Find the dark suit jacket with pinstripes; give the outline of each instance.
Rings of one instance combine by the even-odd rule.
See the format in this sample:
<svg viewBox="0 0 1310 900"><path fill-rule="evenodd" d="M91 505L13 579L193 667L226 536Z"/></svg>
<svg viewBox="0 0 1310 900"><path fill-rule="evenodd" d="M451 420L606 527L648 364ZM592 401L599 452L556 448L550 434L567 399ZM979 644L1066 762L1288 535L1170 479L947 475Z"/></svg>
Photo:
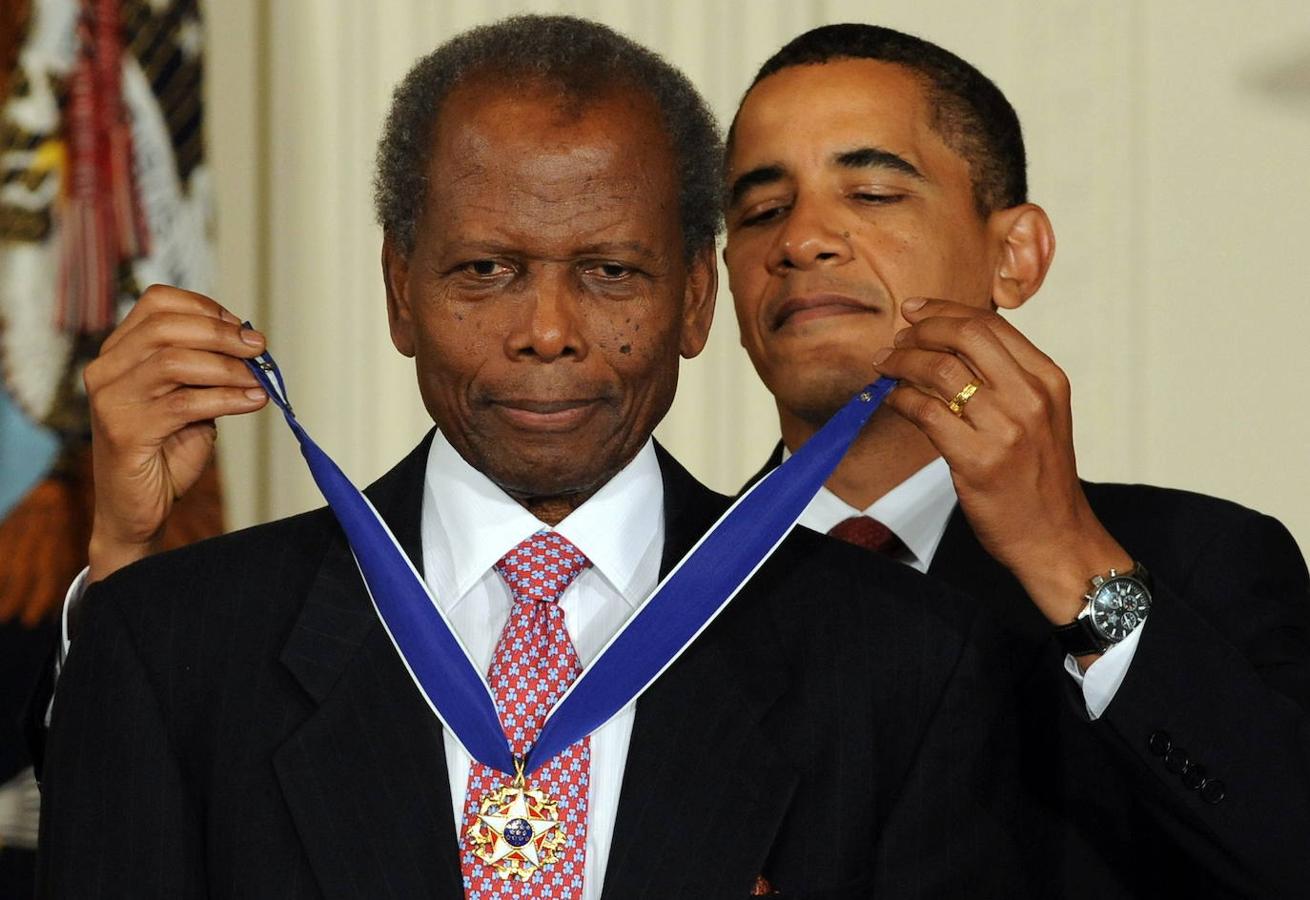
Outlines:
<svg viewBox="0 0 1310 900"><path fill-rule="evenodd" d="M47 750L40 879L46 897L456 898L463 895L439 723L425 707L373 612L342 536L328 512L318 511L166 554L130 567L93 589L58 692ZM605 898L746 897L760 873L788 897L1026 894L1030 835L1015 836L1025 809L1009 761L1014 730L1002 681L988 666L998 659L959 595L915 573L824 537L804 531L788 539L721 616L639 701L604 887ZM665 481L666 572L727 506L660 451ZM417 560L426 442L368 492L412 558Z"/></svg>
<svg viewBox="0 0 1310 900"><path fill-rule="evenodd" d="M1153 577L1154 606L1128 674L1102 717L1092 723L1047 623L1013 576L983 550L957 506L929 568L929 575L973 595L975 608L1004 629L1005 650L1015 661L1015 696L1020 699L1022 767L1053 820L1051 852L1037 873L1045 883L1041 896L1077 898L1246 897L1310 898L1310 590L1305 563L1293 538L1278 521L1229 502L1193 493L1138 485L1083 483L1099 520ZM1210 804L1196 788L1202 777L1221 783L1223 799ZM756 480L782 459L780 443Z"/></svg>

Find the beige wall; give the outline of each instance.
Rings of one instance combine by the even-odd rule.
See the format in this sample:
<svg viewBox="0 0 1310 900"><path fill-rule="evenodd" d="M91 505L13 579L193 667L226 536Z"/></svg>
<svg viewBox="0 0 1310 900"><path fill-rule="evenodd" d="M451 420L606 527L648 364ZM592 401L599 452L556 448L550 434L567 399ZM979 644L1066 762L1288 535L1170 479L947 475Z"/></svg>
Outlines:
<svg viewBox="0 0 1310 900"><path fill-rule="evenodd" d="M873 20L926 36L974 62L1008 93L1026 124L1033 196L1053 218L1061 247L1046 287L1014 320L1073 378L1080 468L1085 477L1184 486L1233 498L1280 516L1310 550L1310 488L1301 474L1310 448L1310 420L1300 400L1310 372L1303 346L1310 322L1310 183L1305 173L1310 127L1310 8L1301 0L1257 0L1248 3L1088 0L928 0L880 5L842 0L510 3L463 0L223 0L209 3L211 147L219 180L222 298L263 325L288 375L299 415L318 439L359 483L384 472L428 427L408 365L388 344L378 266L379 235L368 207L371 156L390 88L418 55L464 27L522 9L572 12L606 21L665 54L701 87L726 121L756 65L791 35L824 21ZM694 471L715 488L732 491L761 461L777 436L772 407L740 350L725 290L710 348L685 368L678 402L658 434ZM221 428L233 521L243 524L319 505L319 499L281 422L266 414Z"/></svg>

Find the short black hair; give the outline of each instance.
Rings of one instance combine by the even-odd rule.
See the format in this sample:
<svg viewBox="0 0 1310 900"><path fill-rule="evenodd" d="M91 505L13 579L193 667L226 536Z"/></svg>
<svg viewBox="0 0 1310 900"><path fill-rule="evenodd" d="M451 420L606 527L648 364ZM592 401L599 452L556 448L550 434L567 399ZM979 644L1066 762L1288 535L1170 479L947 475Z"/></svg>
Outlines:
<svg viewBox="0 0 1310 900"><path fill-rule="evenodd" d="M657 54L602 24L567 16L520 15L463 32L419 60L396 88L378 147L373 200L379 224L406 255L413 251L416 228L427 196L428 166L442 104L453 89L474 76L502 80L511 86L539 82L559 88L572 101L587 101L623 87L643 91L655 102L674 152L680 194L679 205L684 247L688 258L713 245L722 223L718 201L722 151L720 129L707 104L684 75Z"/></svg>
<svg viewBox="0 0 1310 900"><path fill-rule="evenodd" d="M870 59L901 65L921 79L932 111L931 127L969 166L975 204L981 215L1027 202L1026 156L1018 115L999 88L972 65L936 44L889 28L864 24L835 24L815 28L793 39L764 63L751 83L751 88L770 75L790 67L821 64L846 59Z"/></svg>

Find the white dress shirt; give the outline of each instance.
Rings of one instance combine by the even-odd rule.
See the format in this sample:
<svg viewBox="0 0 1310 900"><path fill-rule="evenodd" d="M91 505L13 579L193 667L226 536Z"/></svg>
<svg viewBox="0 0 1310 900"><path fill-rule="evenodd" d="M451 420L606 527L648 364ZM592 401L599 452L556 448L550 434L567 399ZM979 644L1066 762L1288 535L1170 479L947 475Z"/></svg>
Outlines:
<svg viewBox="0 0 1310 900"><path fill-rule="evenodd" d="M802 515L799 524L824 533L846 518L863 515L876 519L888 527L906 547L907 555L901 560L921 572L928 571L958 500L947 464L943 458L938 457L863 510L856 509L826 488L821 488ZM1083 673L1073 656L1065 655L1065 670L1081 686L1088 715L1093 719L1099 718L1110 703L1126 675L1146 623L1143 622L1121 642L1111 647ZM784 460L790 455L784 446Z"/></svg>
<svg viewBox="0 0 1310 900"><path fill-rule="evenodd" d="M492 566L512 548L546 526L460 457L439 432L429 453L422 509L422 547L425 581L480 672L486 673L513 602L509 589ZM652 442L648 442L632 462L554 528L586 555L593 565L577 576L559 600L568 633L584 667L589 664L657 585L664 541L663 482ZM591 735L588 814L583 900L600 898L636 707L631 704ZM462 825L470 757L449 730L443 732L455 831Z"/></svg>

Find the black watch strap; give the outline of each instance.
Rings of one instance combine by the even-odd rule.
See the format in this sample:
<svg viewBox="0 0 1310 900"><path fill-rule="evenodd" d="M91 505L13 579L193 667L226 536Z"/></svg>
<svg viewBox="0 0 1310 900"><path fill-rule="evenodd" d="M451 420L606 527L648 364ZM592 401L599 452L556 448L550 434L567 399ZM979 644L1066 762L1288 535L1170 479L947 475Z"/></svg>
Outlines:
<svg viewBox="0 0 1310 900"><path fill-rule="evenodd" d="M1089 616L1082 616L1073 622L1054 629L1054 634L1066 653L1075 656L1080 656L1103 652L1110 647L1110 642L1105 641L1095 630Z"/></svg>

